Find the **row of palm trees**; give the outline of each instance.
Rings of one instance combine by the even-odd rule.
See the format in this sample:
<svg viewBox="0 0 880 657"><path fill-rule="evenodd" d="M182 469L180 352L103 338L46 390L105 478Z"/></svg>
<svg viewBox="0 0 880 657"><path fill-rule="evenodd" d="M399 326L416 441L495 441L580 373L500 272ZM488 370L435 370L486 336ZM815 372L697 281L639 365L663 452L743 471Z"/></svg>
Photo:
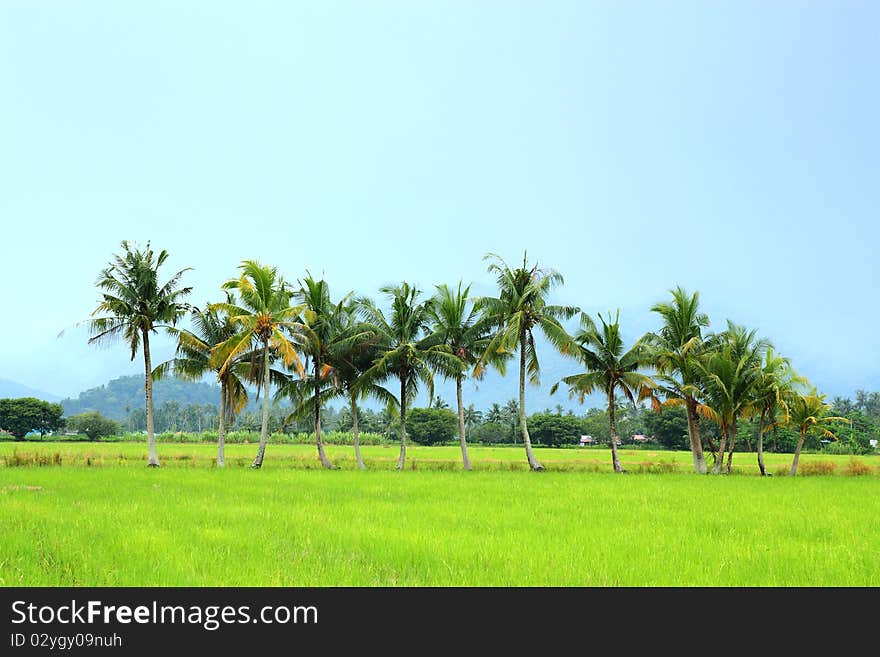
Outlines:
<svg viewBox="0 0 880 657"><path fill-rule="evenodd" d="M355 457L359 468L365 468L358 439L358 403L374 397L397 411L400 446L397 469L406 466L406 411L422 385L433 398L435 375L455 381L463 468L472 469L467 450L463 381L469 376L480 379L490 366L504 375L509 361L518 360L519 428L530 469L543 470L531 446L525 411L526 379L538 385L540 373L536 335L539 331L552 347L578 362L584 371L562 379L551 391L564 384L576 398L601 392L608 402L613 469L623 471L617 451L615 400L620 394L633 404L648 400L659 413L667 405L685 406L695 472L708 472L697 416L707 417L720 426L720 444L708 443L715 458L712 473L730 472L738 421L745 417L759 417L758 462L763 475L763 432L791 422L802 431L790 473L794 474L807 433L829 432L830 408L815 390L803 393L807 382L795 373L788 360L775 354L769 342L730 322L723 333L703 334L710 321L699 309L699 296L676 287L671 302L653 306L664 322L659 332L646 334L627 350L620 331L619 314L598 315L598 323L576 307L550 304L551 291L564 282L559 272L529 264L525 254L521 266L512 267L496 254L487 254L488 271L496 277L498 296L470 297L470 287L439 285L429 299L407 282L380 288L389 305L386 312L370 299L349 294L334 302L327 282L308 275L292 286L274 268L250 259L241 263L238 276L221 285L227 299L198 309L182 301L192 290L180 285L185 268L160 285L158 270L169 254L122 242L122 250L99 275L97 285L103 296L89 321L92 343L120 337L129 345L132 359L143 350L149 466L159 466L153 429L152 381L170 374L195 380L214 372L221 386L217 465L223 466L226 427L248 401L247 383L257 384L257 396L262 395L262 425L254 468L262 467L268 438L270 391L294 401L294 415L313 418L318 457L325 468L335 468L323 448L321 406L332 397L346 399L352 415ZM176 357L152 368L149 338L161 329L177 337ZM562 324L580 315L580 329L571 335ZM177 327L187 313L192 317L192 330Z"/></svg>

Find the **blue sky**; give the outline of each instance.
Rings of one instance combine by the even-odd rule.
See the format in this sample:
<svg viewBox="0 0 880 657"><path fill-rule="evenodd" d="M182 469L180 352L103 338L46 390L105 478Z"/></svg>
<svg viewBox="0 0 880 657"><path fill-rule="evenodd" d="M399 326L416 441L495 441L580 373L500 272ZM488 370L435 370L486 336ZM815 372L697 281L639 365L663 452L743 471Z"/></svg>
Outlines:
<svg viewBox="0 0 880 657"><path fill-rule="evenodd" d="M566 276L557 298L592 313L617 308L632 339L658 325L648 308L677 284L699 291L716 328L728 318L757 328L826 393L850 394L857 388L880 389L880 350L876 260L880 190L880 91L878 85L880 5L872 2L444 2L101 2L47 3L10 1L0 4L0 201L4 321L0 323L0 376L64 396L142 369L124 350L87 348L83 330L59 331L87 317L98 301L93 281L124 238L169 250L169 270L189 266L196 304L219 298L219 286L245 257L275 264L289 280L309 271L327 276L334 291L374 294L381 285L406 279L429 291L438 282L472 281L478 293L493 290L481 256L493 250L514 263L523 253ZM498 394L499 401L515 396L512 379ZM550 376L570 372L550 358Z"/></svg>

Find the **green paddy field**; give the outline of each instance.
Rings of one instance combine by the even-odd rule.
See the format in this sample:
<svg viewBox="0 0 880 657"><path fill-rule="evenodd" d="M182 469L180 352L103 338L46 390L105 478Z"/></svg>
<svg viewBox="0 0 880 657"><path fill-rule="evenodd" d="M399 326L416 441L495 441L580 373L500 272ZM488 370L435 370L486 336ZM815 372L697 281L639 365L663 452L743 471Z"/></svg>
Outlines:
<svg viewBox="0 0 880 657"><path fill-rule="evenodd" d="M804 454L799 477L782 477L792 455L767 455L771 478L759 478L752 454L735 454L732 475L717 477L692 475L688 452L621 451L627 474L613 475L607 450L538 449L547 471L528 473L522 449L472 447L473 472L460 471L458 447L412 447L405 472L395 472L396 446L362 448L370 471L356 471L350 447L327 448L341 470L320 470L313 446L269 444L263 469L249 469L255 445L228 445L226 470L213 467L214 445L159 445L163 468L147 469L145 444L0 443L0 586L838 586L880 586L880 458Z"/></svg>

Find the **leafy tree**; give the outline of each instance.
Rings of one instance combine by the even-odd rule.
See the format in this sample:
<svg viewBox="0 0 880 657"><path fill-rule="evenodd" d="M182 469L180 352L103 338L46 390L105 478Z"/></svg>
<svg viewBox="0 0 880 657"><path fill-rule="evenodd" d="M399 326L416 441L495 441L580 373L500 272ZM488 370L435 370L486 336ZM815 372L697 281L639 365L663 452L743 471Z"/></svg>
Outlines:
<svg viewBox="0 0 880 657"><path fill-rule="evenodd" d="M87 436L92 441L102 437L112 436L117 434L119 430L118 423L111 419L105 417L96 411L91 411L75 415L67 418L67 426L71 429Z"/></svg>
<svg viewBox="0 0 880 657"><path fill-rule="evenodd" d="M240 356L253 350L255 341L262 353L261 364L263 404L258 453L252 464L252 468L261 468L269 432L269 394L271 374L270 353L276 353L286 366L295 365L299 375L304 376L304 369L294 344L301 342L301 324L296 320L301 309L290 305L292 293L275 267L264 265L253 260L244 260L240 266L241 276L227 281L222 287L226 290L237 291L240 299L238 303L222 303L212 304L209 309L226 313L238 328L237 333L213 349L212 360L219 364L218 376L222 376L237 363Z"/></svg>
<svg viewBox="0 0 880 657"><path fill-rule="evenodd" d="M225 440L227 427L233 424L235 415L243 409L248 400L248 393L243 381L252 376L252 369L249 365L250 354L241 353L226 368L212 356L217 348L237 334L239 326L226 311L209 307L204 310L193 308L192 313L193 331L173 329L178 341L175 358L159 365L153 372L153 378L158 381L166 377L172 372L178 377L194 381L201 379L208 372L216 373L220 386L220 411L218 419L218 442L217 465L223 468L225 464ZM232 305L235 301L230 294L226 301Z"/></svg>
<svg viewBox="0 0 880 657"><path fill-rule="evenodd" d="M652 378L637 371L649 363L649 355L640 339L630 350L624 351L624 342L619 331L619 310L612 321L610 312L607 321L600 313L598 317L601 324L600 329L587 314L582 314L580 332L574 337L578 347L574 353L580 364L586 368L586 372L566 377L560 382L568 385L571 397L577 396L582 404L586 396L597 391L603 392L607 398L610 429L613 470L618 473L623 471L617 451L617 433L615 417L615 395L619 390L634 406L637 401L651 397L655 384ZM551 388L552 394L558 387L558 383Z"/></svg>
<svg viewBox="0 0 880 657"><path fill-rule="evenodd" d="M666 405L683 405L686 410L690 445L695 473L705 474L707 470L698 420L699 403L696 397L697 376L695 364L704 347L702 330L710 324L707 315L699 311L699 293L688 294L683 288L677 287L671 291L673 301L657 303L650 309L660 315L664 323L659 332L647 334L645 341L651 348L651 356L656 372L655 380L659 383L658 389L666 398Z"/></svg>
<svg viewBox="0 0 880 657"><path fill-rule="evenodd" d="M369 300L362 300L359 306L368 329L378 337L377 345L379 356L366 375L369 380L380 381L396 378L399 384L398 414L400 443L400 452L396 468L401 471L405 466L406 444L406 417L408 404L416 395L420 382L428 388L429 397L433 397L433 367L445 372L454 372L458 366L458 359L436 337L427 333L430 320L428 303L418 301L420 291L404 282L398 286L386 286L379 290L391 300L391 311L388 317Z"/></svg>
<svg viewBox="0 0 880 657"><path fill-rule="evenodd" d="M504 443L509 442L510 432L506 424L495 422L485 422L474 429L471 434L472 441L483 443Z"/></svg>
<svg viewBox="0 0 880 657"><path fill-rule="evenodd" d="M169 257L164 249L156 257L148 241L145 250L132 247L128 241L121 242L124 254L116 256L99 275L96 285L102 293L102 300L93 312L88 324L91 336L88 344L98 344L122 338L128 345L133 361L142 346L145 371L146 426L148 447L148 466L156 467L160 465L155 444L150 336L177 324L189 307L181 300L191 292L192 287L180 287L180 281L188 268L178 271L163 284L159 283L159 269Z"/></svg>
<svg viewBox="0 0 880 657"><path fill-rule="evenodd" d="M461 281L455 291L444 284L436 286L437 292L430 302L428 310L432 320L434 335L440 339L441 343L447 346L458 360L457 367L446 374L455 380L457 405L459 435L464 469L471 470L467 449L465 412L463 403L462 386L466 371L475 366L488 343L486 323L482 321L476 308L469 300L470 285L462 289ZM445 408L438 404L442 401L438 398L435 403L435 408Z"/></svg>
<svg viewBox="0 0 880 657"><path fill-rule="evenodd" d="M794 454L789 476L796 476L800 454L807 435L816 435L823 436L837 440L837 436L831 430L835 421L848 422L848 418L829 415L832 411L831 405L824 402L826 395L819 395L815 388L804 394L793 394L788 401L789 415L789 424L800 434Z"/></svg>
<svg viewBox="0 0 880 657"><path fill-rule="evenodd" d="M578 444L580 437L584 432L584 423L582 419L577 417L550 413L537 413L529 416L530 436L538 443L551 447L555 447L567 444Z"/></svg>
<svg viewBox="0 0 880 657"><path fill-rule="evenodd" d="M682 407L673 407L661 408L658 412L646 414L644 420L647 432L659 443L668 449L678 450L683 449L689 449L690 445L688 431L688 424L686 410Z"/></svg>
<svg viewBox="0 0 880 657"><path fill-rule="evenodd" d="M431 445L448 441L454 438L458 419L457 415L449 409L437 408L415 408L409 412L407 420L407 430L410 437L414 442L424 445Z"/></svg>
<svg viewBox="0 0 880 657"><path fill-rule="evenodd" d="M543 467L534 455L527 426L525 396L526 374L532 384L539 384L540 367L533 332L539 328L549 342L563 354L570 354L574 347L572 339L560 323L576 315L579 309L573 307L548 304L548 298L554 287L563 283L562 275L551 269L542 269L535 265L528 265L525 253L521 267L511 268L496 254L487 254L483 260L491 260L487 270L497 276L498 297L483 297L476 303L494 332L474 372L478 375L489 365L494 365L503 376L506 360L519 350L519 422L527 459L531 469L541 471Z"/></svg>
<svg viewBox="0 0 880 657"><path fill-rule="evenodd" d="M41 439L44 434L54 432L64 426L63 411L61 404L53 403L30 397L24 398L0 399L0 428L10 433L21 441L29 432L39 432Z"/></svg>

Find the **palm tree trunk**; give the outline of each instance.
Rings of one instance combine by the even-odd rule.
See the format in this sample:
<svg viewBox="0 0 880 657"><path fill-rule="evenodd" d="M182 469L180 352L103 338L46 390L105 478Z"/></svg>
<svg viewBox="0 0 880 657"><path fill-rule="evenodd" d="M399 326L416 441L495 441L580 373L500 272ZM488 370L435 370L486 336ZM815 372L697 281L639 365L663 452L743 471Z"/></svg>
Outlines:
<svg viewBox="0 0 880 657"><path fill-rule="evenodd" d="M519 411L521 432L530 468L533 471L543 471L545 467L535 458L532 448L526 420L525 399L526 346L526 337L524 331L520 337L520 365L519 388Z"/></svg>
<svg viewBox="0 0 880 657"><path fill-rule="evenodd" d="M712 474L719 474L723 464L726 451L727 440L729 431L728 427L724 423L721 428L721 441L718 453L715 459L712 470Z"/></svg>
<svg viewBox="0 0 880 657"><path fill-rule="evenodd" d="M336 469L334 465L330 462L325 453L321 432L321 409L320 376L321 365L316 358L314 365L314 388L315 410L315 427L316 443L320 461L323 467L330 469Z"/></svg>
<svg viewBox="0 0 880 657"><path fill-rule="evenodd" d="M693 459L694 471L698 474L707 474L707 467L703 451L696 410L697 401L692 398L686 398L686 411L690 443Z"/></svg>
<svg viewBox="0 0 880 657"><path fill-rule="evenodd" d="M764 431L765 411L762 411L760 416L757 445L757 460L761 476L765 476L766 474L763 453L763 441Z"/></svg>
<svg viewBox="0 0 880 657"><path fill-rule="evenodd" d="M624 471L620 463L617 448L617 437L614 398L613 391L609 391L608 396L608 408L610 424L610 437L613 469L615 473L620 473Z"/></svg>
<svg viewBox="0 0 880 657"><path fill-rule="evenodd" d="M472 469L468 456L465 429L463 401L462 400L462 378L460 375L456 377L456 386L458 410L459 428L461 448L463 461L463 466L466 471Z"/></svg>
<svg viewBox="0 0 880 657"><path fill-rule="evenodd" d="M160 463L158 458L154 430L153 393L152 378L151 357L149 339L149 333L145 328L142 333L145 368L145 391L146 413L146 424L148 448L148 467L159 467Z"/></svg>
<svg viewBox="0 0 880 657"><path fill-rule="evenodd" d="M806 433L805 431L801 431L800 439L799 439L794 455L793 460L789 474L789 476L795 476L797 471L800 454L805 441Z"/></svg>
<svg viewBox="0 0 880 657"><path fill-rule="evenodd" d="M362 459L360 450L359 437L358 410L356 402L355 393L350 393L350 403L353 425L352 429L353 435L354 449L358 468L363 470L367 469Z"/></svg>
<svg viewBox="0 0 880 657"><path fill-rule="evenodd" d="M263 401L261 432L260 441L257 455L252 465L253 468L261 468L265 451L268 435L269 411L269 390L270 382L269 359L269 354L268 341L264 345L264 352L263 365L264 369L263 384L263 392L264 396Z"/></svg>
<svg viewBox="0 0 880 657"><path fill-rule="evenodd" d="M396 468L397 470L401 470L405 467L406 445L406 430L405 425L406 403L405 375L401 373L400 380L400 428L399 432L400 438L400 450L398 462Z"/></svg>
<svg viewBox="0 0 880 657"><path fill-rule="evenodd" d="M737 439L737 426L736 421L734 421L731 428L730 432L730 436L726 469L726 473L730 474L731 470L733 453L734 452L736 437Z"/></svg>
<svg viewBox="0 0 880 657"><path fill-rule="evenodd" d="M218 442L217 467L225 467L225 442L226 430L225 417L227 413L227 406L228 384L225 378L221 380L221 399L219 420L218 429Z"/></svg>

